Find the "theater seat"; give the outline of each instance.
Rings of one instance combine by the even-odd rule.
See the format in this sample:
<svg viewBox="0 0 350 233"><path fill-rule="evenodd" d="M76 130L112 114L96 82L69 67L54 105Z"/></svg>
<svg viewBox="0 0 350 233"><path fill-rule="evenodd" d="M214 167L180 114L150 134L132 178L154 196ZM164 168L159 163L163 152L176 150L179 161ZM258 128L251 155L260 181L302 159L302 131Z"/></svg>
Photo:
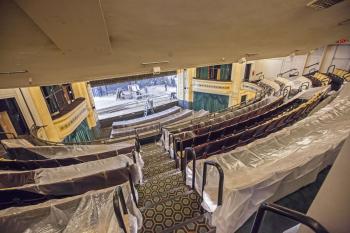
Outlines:
<svg viewBox="0 0 350 233"><path fill-rule="evenodd" d="M208 139L209 142L214 141L218 139L223 135L223 131L222 129L218 129L218 130L210 132Z"/></svg>
<svg viewBox="0 0 350 233"><path fill-rule="evenodd" d="M225 138L224 141L223 146L223 150L232 150L237 147L238 143L239 143L239 139L241 135L242 134L236 134Z"/></svg>
<svg viewBox="0 0 350 233"><path fill-rule="evenodd" d="M193 140L193 146L201 145L202 144L207 142L208 140L209 134L211 133L207 133L202 135L196 136Z"/></svg>

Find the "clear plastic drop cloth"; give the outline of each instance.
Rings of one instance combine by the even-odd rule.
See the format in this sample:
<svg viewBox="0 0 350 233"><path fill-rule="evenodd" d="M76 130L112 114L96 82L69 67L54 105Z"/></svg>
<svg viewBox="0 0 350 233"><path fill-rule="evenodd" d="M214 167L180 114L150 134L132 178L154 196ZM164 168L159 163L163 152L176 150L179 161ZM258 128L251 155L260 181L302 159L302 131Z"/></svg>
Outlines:
<svg viewBox="0 0 350 233"><path fill-rule="evenodd" d="M192 110L191 110L186 109L179 112L163 118L147 123L141 125L137 125L137 127L132 126L123 128L112 129L111 134L114 137L123 137L133 135L139 134L147 134L148 132L155 131L159 131L160 127L166 126L167 125L181 120L192 115Z"/></svg>
<svg viewBox="0 0 350 233"><path fill-rule="evenodd" d="M27 160L30 159L58 159L69 158L76 157L74 158L90 155L110 153L119 154L129 153L134 148L135 144L135 139L130 140L122 142L110 144L82 145L62 146L30 146L32 147L20 146L16 141L17 139L8 139L6 148L8 149L11 154L10 158L15 159Z"/></svg>
<svg viewBox="0 0 350 233"><path fill-rule="evenodd" d="M217 170L213 167L208 167L207 183L205 187L203 206L209 211L213 212L213 223L217 228L217 233L235 232L257 209L261 203L268 201L275 201L297 190L302 187L315 181L318 173L327 166L334 162L345 140L349 137L350 129L350 85L346 83L340 94L329 104L312 115L294 124L275 133L229 152L212 156L204 160L197 161L196 172L196 189L201 191L203 164L206 160L215 161L221 166L224 172L224 184L223 205L217 208L218 182L219 177ZM191 184L192 174L192 161L187 167L187 184Z"/></svg>
<svg viewBox="0 0 350 233"><path fill-rule="evenodd" d="M121 128L133 126L136 127L139 125L154 121L162 118L176 113L181 111L181 107L175 106L166 110L142 117L134 119L120 121L114 122L113 121L112 128L116 129L117 128Z"/></svg>
<svg viewBox="0 0 350 233"><path fill-rule="evenodd" d="M192 122L192 120L198 119L208 115L209 113L209 112L202 109L200 111L196 112L192 112L192 115L182 120L178 121L175 123L168 125L164 126L162 131L162 135L161 139L162 143L167 150L169 149L169 136L173 130L175 130L179 129L183 127L189 126Z"/></svg>
<svg viewBox="0 0 350 233"><path fill-rule="evenodd" d="M123 232L119 227L114 213L113 204L113 194L116 187L112 187L96 191L91 191L81 195L60 199L51 200L40 204L23 207L15 207L6 209L0 211L0 226L1 232L12 233L102 233L114 233ZM132 199L130 188L128 184L121 185L126 202L128 213L129 222L125 222L131 233L136 233L138 229L142 227L142 216Z"/></svg>
<svg viewBox="0 0 350 233"><path fill-rule="evenodd" d="M129 173L126 167L127 163L130 165L132 176L134 183L140 183L142 175L141 170L138 164L134 164L131 158L124 155L119 155L119 156L68 166L53 168L46 168L27 171L0 171L0 187L3 188L27 191L48 195L53 194L58 196L69 195L76 195L92 189L99 189L121 184L128 181Z"/></svg>

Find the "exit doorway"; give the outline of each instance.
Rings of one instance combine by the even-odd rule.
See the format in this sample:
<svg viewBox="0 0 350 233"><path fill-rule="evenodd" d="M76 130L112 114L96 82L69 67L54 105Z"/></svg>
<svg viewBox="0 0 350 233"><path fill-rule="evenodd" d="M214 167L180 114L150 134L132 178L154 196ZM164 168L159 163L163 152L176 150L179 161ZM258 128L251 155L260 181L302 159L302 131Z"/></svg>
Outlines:
<svg viewBox="0 0 350 233"><path fill-rule="evenodd" d="M19 135L22 135L29 134L29 130L27 125L22 114L16 101L15 98L6 98L4 99L0 99L0 139L4 139L16 137ZM5 133L10 133L8 134L3 134Z"/></svg>

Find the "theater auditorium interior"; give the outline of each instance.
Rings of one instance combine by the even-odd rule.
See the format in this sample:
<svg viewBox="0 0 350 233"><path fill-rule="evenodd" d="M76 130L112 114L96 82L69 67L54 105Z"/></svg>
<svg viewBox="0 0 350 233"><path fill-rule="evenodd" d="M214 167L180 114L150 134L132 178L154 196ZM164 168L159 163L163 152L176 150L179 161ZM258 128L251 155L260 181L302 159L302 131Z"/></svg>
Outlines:
<svg viewBox="0 0 350 233"><path fill-rule="evenodd" d="M143 1L129 0L0 0L0 233L7 233L278 233L350 233L350 158L350 0L256 0L234 1L222 0L178 1L158 0Z"/></svg>

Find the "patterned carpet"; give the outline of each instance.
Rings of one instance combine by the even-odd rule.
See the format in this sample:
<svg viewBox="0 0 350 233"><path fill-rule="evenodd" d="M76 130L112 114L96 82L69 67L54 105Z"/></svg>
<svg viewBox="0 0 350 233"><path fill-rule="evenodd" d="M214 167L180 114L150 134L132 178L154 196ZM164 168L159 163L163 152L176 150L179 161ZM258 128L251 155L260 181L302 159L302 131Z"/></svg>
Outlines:
<svg viewBox="0 0 350 233"><path fill-rule="evenodd" d="M138 205L143 216L143 226L139 233L169 232L180 233L198 232L202 233L211 232L215 232L215 229L209 225L209 217L208 213L202 215L201 202L201 198L196 191L191 190L185 183L183 175L180 170L176 169L175 161L169 158L168 154L163 151L162 147L153 143L142 146L142 157L145 163L143 171L145 181L144 184L136 186L139 197Z"/></svg>

